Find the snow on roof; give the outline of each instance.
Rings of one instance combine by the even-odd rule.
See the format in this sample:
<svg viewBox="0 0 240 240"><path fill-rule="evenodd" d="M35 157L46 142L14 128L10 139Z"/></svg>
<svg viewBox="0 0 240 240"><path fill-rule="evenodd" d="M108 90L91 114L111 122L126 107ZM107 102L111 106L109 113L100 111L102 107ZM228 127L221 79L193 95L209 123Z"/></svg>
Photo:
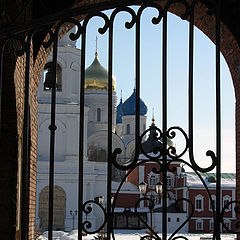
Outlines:
<svg viewBox="0 0 240 240"><path fill-rule="evenodd" d="M138 193L139 191L137 186L130 182L124 182L124 184L122 185L120 193L122 191L128 191L132 193L136 194L136 192ZM117 191L118 188L120 184L120 182L113 181L112 184L112 189L113 191Z"/></svg>
<svg viewBox="0 0 240 240"><path fill-rule="evenodd" d="M236 186L236 174L232 173L222 173L221 176L221 187L224 188L235 188ZM202 188L203 186L202 182L196 173L192 172L188 172L186 173L187 177L187 186L191 187ZM215 188L216 186L216 182L213 180L216 179L216 174L214 173L201 173L201 175L208 188Z"/></svg>
<svg viewBox="0 0 240 240"><path fill-rule="evenodd" d="M139 160L148 160L150 159L143 154L140 154L139 156ZM147 153L147 155L149 155L151 157L156 157L160 155L159 151L157 154L156 154L152 152L151 153ZM167 156L168 161L169 160L171 160L173 159ZM163 159L161 158L163 157L159 157L159 160Z"/></svg>

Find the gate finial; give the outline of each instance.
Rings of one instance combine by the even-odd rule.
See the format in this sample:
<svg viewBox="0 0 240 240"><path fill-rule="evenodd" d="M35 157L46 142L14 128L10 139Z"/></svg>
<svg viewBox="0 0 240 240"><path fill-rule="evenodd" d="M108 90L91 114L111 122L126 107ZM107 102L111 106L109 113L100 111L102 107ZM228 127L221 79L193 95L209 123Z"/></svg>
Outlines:
<svg viewBox="0 0 240 240"><path fill-rule="evenodd" d="M95 56L97 57L98 56L98 52L97 43L98 39L96 35L96 47Z"/></svg>
<svg viewBox="0 0 240 240"><path fill-rule="evenodd" d="M154 107L152 110L152 126L155 126L155 122L154 113Z"/></svg>

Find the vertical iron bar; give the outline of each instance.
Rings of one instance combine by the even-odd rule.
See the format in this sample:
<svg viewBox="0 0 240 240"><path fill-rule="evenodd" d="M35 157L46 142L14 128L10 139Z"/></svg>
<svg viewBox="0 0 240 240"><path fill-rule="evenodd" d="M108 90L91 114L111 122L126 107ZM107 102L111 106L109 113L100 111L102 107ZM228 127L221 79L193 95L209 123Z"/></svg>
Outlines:
<svg viewBox="0 0 240 240"><path fill-rule="evenodd" d="M220 237L221 225L220 219L221 213L221 96L220 91L221 93L220 72L220 12L221 0L219 0L217 4L216 21L216 146L216 154L217 160L216 173L217 177L216 182L216 199L217 197L216 206L216 220L217 224L215 224L215 229L216 239L219 240L222 238Z"/></svg>
<svg viewBox="0 0 240 240"><path fill-rule="evenodd" d="M49 203L48 224L48 240L52 240L53 235L52 230L53 232L53 205L54 185L54 160L55 140L55 135L56 127L55 123L56 105L56 73L57 57L57 53L58 35L57 34L58 32L56 28L53 38L54 36L53 47L53 72L52 87L51 108L51 123L49 127L50 133L50 161L49 166L50 164L49 177Z"/></svg>
<svg viewBox="0 0 240 240"><path fill-rule="evenodd" d="M24 239L28 239L28 235L29 215L29 177L30 166L29 153L29 103L29 86L30 80L29 82L30 62L30 52L31 34L27 37L26 48L26 57L25 78L24 109L23 135L23 150L22 171L22 198L21 209L22 213L21 218L21 238Z"/></svg>
<svg viewBox="0 0 240 240"><path fill-rule="evenodd" d="M194 51L194 6L191 10L190 16L189 27L189 70L188 89L188 93L189 97L188 102L189 106L188 107L189 121L188 125L189 129L188 128L189 134L189 146L192 150L193 152L192 146L193 148L193 70L194 62L193 64L194 58L193 59ZM190 209L187 209L187 214L189 210Z"/></svg>
<svg viewBox="0 0 240 240"><path fill-rule="evenodd" d="M140 137L139 138L140 132L140 15L137 15L136 28L136 70L135 68L136 73L135 92L136 90L135 109L136 109L135 116L135 155L137 156L139 155L139 151Z"/></svg>
<svg viewBox="0 0 240 240"><path fill-rule="evenodd" d="M4 45L1 44L0 47L0 136L2 132L2 88L3 72L3 57Z"/></svg>
<svg viewBox="0 0 240 240"><path fill-rule="evenodd" d="M111 211L111 189L112 183L111 185L112 175L112 166L111 162L112 148L112 75L113 47L113 20L110 24L109 29L109 42L108 63L108 154L107 175L107 239L111 240L110 239L112 223L111 218L112 220Z"/></svg>
<svg viewBox="0 0 240 240"><path fill-rule="evenodd" d="M111 203L112 182L112 166L111 162L112 150L112 72L113 62L112 64L113 58L113 20L110 24L109 29L108 50L108 157L107 174L108 172L107 179L107 239L111 239L112 224Z"/></svg>
<svg viewBox="0 0 240 240"><path fill-rule="evenodd" d="M190 13L189 32L189 84L188 88L189 96L189 110L188 108L189 114L189 144L191 149L194 150L192 149L193 143L193 102L193 64L194 46L194 10L193 8L191 13Z"/></svg>
<svg viewBox="0 0 240 240"><path fill-rule="evenodd" d="M163 240L167 240L167 187L167 137L167 87L167 11L165 11L163 17L163 43L162 68L162 89L163 93L162 98L162 102L163 106L162 111L162 119L163 139L163 173L162 171L163 177L163 201L162 222L162 236Z"/></svg>
<svg viewBox="0 0 240 240"><path fill-rule="evenodd" d="M85 26L82 34L82 38L81 49L82 47L81 56L81 64L80 95L80 113L79 134L79 164L78 185L78 240L82 240L82 220L83 214L82 210L83 202L83 165L84 137L84 96L85 76L85 64L86 44L86 28Z"/></svg>

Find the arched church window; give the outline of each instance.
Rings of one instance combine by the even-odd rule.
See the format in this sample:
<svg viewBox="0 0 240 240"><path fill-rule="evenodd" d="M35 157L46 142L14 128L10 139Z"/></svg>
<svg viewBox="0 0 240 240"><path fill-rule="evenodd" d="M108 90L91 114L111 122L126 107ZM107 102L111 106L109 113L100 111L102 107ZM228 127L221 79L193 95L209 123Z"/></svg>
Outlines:
<svg viewBox="0 0 240 240"><path fill-rule="evenodd" d="M130 134L130 124L127 124L126 128L127 126L126 130L126 134Z"/></svg>
<svg viewBox="0 0 240 240"><path fill-rule="evenodd" d="M51 90L52 89L53 79L53 62L48 62L45 66L44 68L43 75L44 90L47 91ZM56 70L56 90L58 91L62 91L62 70L60 65L58 64L57 63Z"/></svg>
<svg viewBox="0 0 240 240"><path fill-rule="evenodd" d="M99 108L97 108L97 122L100 122L101 120L101 109Z"/></svg>
<svg viewBox="0 0 240 240"><path fill-rule="evenodd" d="M107 160L107 154L106 150L100 147L96 146L90 146L88 150L88 159L89 161L100 162L106 162Z"/></svg>

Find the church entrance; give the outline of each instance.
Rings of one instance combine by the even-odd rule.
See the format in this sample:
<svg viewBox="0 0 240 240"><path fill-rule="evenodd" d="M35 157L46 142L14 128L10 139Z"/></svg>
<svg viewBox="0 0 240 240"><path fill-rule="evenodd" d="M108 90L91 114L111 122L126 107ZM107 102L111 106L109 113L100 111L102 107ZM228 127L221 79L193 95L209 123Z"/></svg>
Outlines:
<svg viewBox="0 0 240 240"><path fill-rule="evenodd" d="M53 207L54 214L53 217L53 229L56 230L65 230L65 224L66 204L66 194L64 190L60 187L55 185L54 189L54 193L53 200L54 198ZM41 231L47 231L48 227L48 217L49 197L49 187L45 187L40 193L39 196L39 216L40 220L39 229Z"/></svg>

